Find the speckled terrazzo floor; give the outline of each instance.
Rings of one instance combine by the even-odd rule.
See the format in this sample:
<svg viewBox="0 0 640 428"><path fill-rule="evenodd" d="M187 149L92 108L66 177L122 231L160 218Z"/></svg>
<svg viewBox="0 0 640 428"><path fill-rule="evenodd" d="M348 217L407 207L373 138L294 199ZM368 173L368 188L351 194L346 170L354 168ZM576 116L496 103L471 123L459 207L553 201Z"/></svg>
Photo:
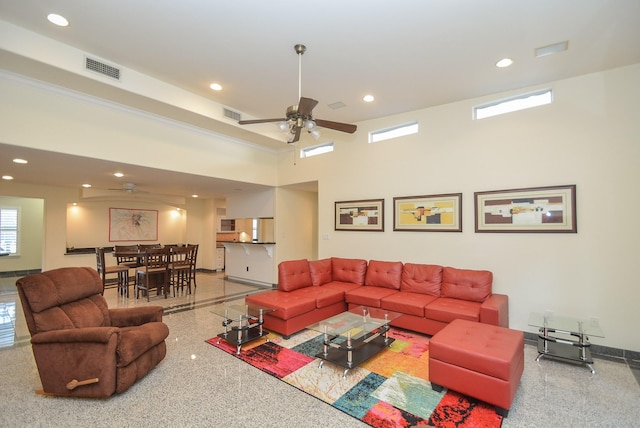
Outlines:
<svg viewBox="0 0 640 428"><path fill-rule="evenodd" d="M366 426L357 420L209 345L203 341L222 331L221 318L211 312L211 306L225 299L242 298L247 294L262 291L259 287L227 281L222 273L198 273L198 286L194 294L167 298L152 297L150 304L159 304L165 307L165 321L170 329L166 358L142 380L125 392L105 400L94 400L47 397L33 393L41 386L29 343L29 336L17 296L10 287L0 285L0 425L15 427L144 427L157 426L178 427L213 426L236 427L357 427ZM525 345L525 370L509 416L503 423L503 427L571 427L576 426L629 427L640 426L640 387L629 366L621 362L597 359L595 363L597 374L592 375L585 367L548 360L534 361L537 354L535 346ZM117 295L115 289L108 289L104 294L112 308L147 304L146 299L123 298Z"/></svg>

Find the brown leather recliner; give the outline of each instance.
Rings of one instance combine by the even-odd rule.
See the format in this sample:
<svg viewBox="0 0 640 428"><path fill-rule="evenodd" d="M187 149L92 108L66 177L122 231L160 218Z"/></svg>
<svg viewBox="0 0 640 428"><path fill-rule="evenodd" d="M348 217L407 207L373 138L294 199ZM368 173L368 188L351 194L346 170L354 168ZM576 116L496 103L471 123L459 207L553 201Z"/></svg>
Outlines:
<svg viewBox="0 0 640 428"><path fill-rule="evenodd" d="M31 337L32 348L44 391L49 394L85 397L107 397L126 390L156 366L166 356L166 345L165 340L169 333L167 325L162 322L163 308L159 306L108 309L106 299L101 295L102 283L96 270L88 267L69 267L51 270L19 279L16 283Z"/></svg>

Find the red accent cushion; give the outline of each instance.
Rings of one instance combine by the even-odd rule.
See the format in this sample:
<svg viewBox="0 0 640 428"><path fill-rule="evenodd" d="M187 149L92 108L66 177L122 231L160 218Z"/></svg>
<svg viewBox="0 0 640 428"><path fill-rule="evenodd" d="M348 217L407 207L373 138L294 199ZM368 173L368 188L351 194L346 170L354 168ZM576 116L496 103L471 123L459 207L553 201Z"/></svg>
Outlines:
<svg viewBox="0 0 640 428"><path fill-rule="evenodd" d="M439 265L405 263L403 267L401 289L403 291L426 294L437 297L441 297L442 277L443 268Z"/></svg>
<svg viewBox="0 0 640 428"><path fill-rule="evenodd" d="M285 261L278 264L278 289L282 291L292 291L301 288L311 286L311 278L308 261L305 258L300 260Z"/></svg>
<svg viewBox="0 0 640 428"><path fill-rule="evenodd" d="M317 286L325 284L332 281L332 265L330 257L329 259L325 259L313 261L309 261L309 267L313 286Z"/></svg>
<svg viewBox="0 0 640 428"><path fill-rule="evenodd" d="M482 302L488 298L492 293L492 272L483 270L474 270L458 269L450 267L444 267L443 272L442 297L448 297L477 302Z"/></svg>
<svg viewBox="0 0 640 428"><path fill-rule="evenodd" d="M402 262L392 262L371 260L367 268L365 280L365 285L368 286L383 287L398 290L400 289L402 273Z"/></svg>
<svg viewBox="0 0 640 428"><path fill-rule="evenodd" d="M364 284L365 277L367 270L367 261L363 259L350 259L333 257L331 258L332 266L332 273L333 281L349 282L361 285Z"/></svg>

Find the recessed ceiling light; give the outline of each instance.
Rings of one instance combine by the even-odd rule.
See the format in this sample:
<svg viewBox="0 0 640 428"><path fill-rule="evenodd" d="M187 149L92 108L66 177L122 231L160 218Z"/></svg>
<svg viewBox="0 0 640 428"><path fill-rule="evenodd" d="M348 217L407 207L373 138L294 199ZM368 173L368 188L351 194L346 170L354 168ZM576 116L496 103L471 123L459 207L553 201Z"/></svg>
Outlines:
<svg viewBox="0 0 640 428"><path fill-rule="evenodd" d="M373 102L375 98L374 97L374 96L369 94L367 95L366 95L362 98L364 102Z"/></svg>
<svg viewBox="0 0 640 428"><path fill-rule="evenodd" d="M511 66L513 64L513 60L510 58L504 58L500 60L495 64L495 65L500 68L503 68Z"/></svg>
<svg viewBox="0 0 640 428"><path fill-rule="evenodd" d="M3 175L2 178L4 180L13 180L14 178L13 176L7 175Z"/></svg>
<svg viewBox="0 0 640 428"><path fill-rule="evenodd" d="M81 185L83 186L81 187L88 188L92 187L91 184L86 183Z"/></svg>
<svg viewBox="0 0 640 428"><path fill-rule="evenodd" d="M193 194L192 196L191 194L192 198L198 198L198 195L197 194Z"/></svg>
<svg viewBox="0 0 640 428"><path fill-rule="evenodd" d="M124 176L124 174L120 172L115 172L117 173L112 174L116 177L120 178Z"/></svg>
<svg viewBox="0 0 640 428"><path fill-rule="evenodd" d="M210 83L210 88L215 91L220 91L222 90L222 86L220 84L216 83L212 83L211 85Z"/></svg>
<svg viewBox="0 0 640 428"><path fill-rule="evenodd" d="M54 24L63 27L65 27L69 25L69 21L64 17L58 14L54 14L52 13L47 16L48 20Z"/></svg>
<svg viewBox="0 0 640 428"><path fill-rule="evenodd" d="M27 160L19 158L15 158L17 159L13 159L13 162L19 164L27 164L28 162Z"/></svg>

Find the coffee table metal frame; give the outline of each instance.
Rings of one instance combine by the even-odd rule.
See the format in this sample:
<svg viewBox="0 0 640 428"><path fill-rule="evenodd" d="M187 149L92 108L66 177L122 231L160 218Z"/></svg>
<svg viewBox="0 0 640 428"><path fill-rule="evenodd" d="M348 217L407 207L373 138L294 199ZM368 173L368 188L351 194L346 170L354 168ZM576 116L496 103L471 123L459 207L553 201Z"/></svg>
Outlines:
<svg viewBox="0 0 640 428"><path fill-rule="evenodd" d="M323 350L315 356L321 360L318 368L322 368L325 361L333 363L344 368L343 377L345 379L348 371L362 363L392 344L395 339L388 337L389 322L402 314L382 309L360 306L307 327L309 329L321 332L323 336Z"/></svg>
<svg viewBox="0 0 640 428"><path fill-rule="evenodd" d="M537 313L531 313L528 324L535 327L539 327L538 342L538 355L536 359L537 363L544 356L582 363L588 367L593 375L596 372L592 365L594 361L591 355L590 348L591 344L589 340L588 334L597 337L604 337L604 334L596 320L584 320L566 317L562 317Z"/></svg>
<svg viewBox="0 0 640 428"><path fill-rule="evenodd" d="M219 344L222 338L232 344L236 344L236 355L240 354L242 345L265 336L267 341L270 339L266 336L270 333L262 327L264 323L263 315L267 313L275 311L276 309L249 304L239 304L235 305L226 305L215 309L211 312L223 317L222 325L225 327L225 331L217 335ZM232 324L237 322L237 326Z"/></svg>

